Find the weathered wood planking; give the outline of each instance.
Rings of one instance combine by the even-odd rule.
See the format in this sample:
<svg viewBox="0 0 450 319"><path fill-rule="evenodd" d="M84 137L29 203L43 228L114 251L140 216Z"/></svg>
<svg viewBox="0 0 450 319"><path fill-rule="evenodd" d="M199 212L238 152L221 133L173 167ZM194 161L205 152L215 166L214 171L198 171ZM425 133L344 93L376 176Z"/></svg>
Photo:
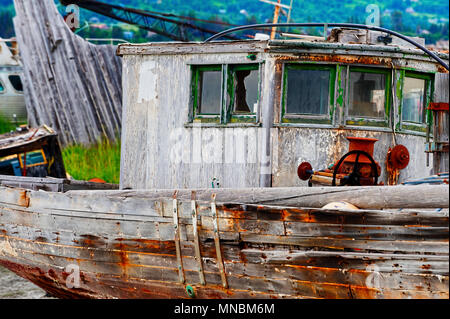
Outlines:
<svg viewBox="0 0 450 319"><path fill-rule="evenodd" d="M195 189L199 200L208 201L213 193L217 194L217 202L257 204L302 207L322 207L333 201L346 201L362 209L376 209L397 208L401 209L412 208L445 208L449 206L449 185L426 185L413 187L397 186L357 187L291 187L257 188L243 188ZM97 193L93 191L85 192L81 191L73 194L82 195L85 199L97 197L101 194L110 197L108 201L114 198L133 198L137 201L141 198L154 198L171 196L175 190L168 190L150 189L148 190L128 190ZM181 188L178 192L178 198L186 200L190 198L191 190Z"/></svg>
<svg viewBox="0 0 450 319"><path fill-rule="evenodd" d="M433 115L433 132L435 147L438 147L442 151L433 153L433 172L436 174L449 171L449 112L448 108L449 100L449 73L439 73L435 75L435 84L433 102L440 103L447 103L447 111L432 111Z"/></svg>
<svg viewBox="0 0 450 319"><path fill-rule="evenodd" d="M7 175L0 175L0 186L9 187L16 187L25 189L36 190L43 190L53 192L65 192L71 190L86 190L90 189L93 190L97 189L107 190L114 189L118 189L118 185L106 183L99 183L75 180L70 180L63 178L54 178L46 177L48 178L30 177L19 177Z"/></svg>
<svg viewBox="0 0 450 319"><path fill-rule="evenodd" d="M89 144L95 142L103 136L113 140L120 134L121 126L122 99L121 78L121 59L115 55L115 47L108 45L94 45L73 34L57 10L53 1L49 0L32 1L24 0L15 0L16 17L14 23L24 70L23 77L29 124L35 126L46 124L54 128L58 133L62 145L77 143Z"/></svg>
<svg viewBox="0 0 450 319"><path fill-rule="evenodd" d="M131 195L119 197L113 196L111 191L95 191L97 196L91 197L80 191L61 193L0 188L0 263L60 297L113 298L117 297L160 298L188 298L184 286L190 284L200 298L448 298L448 208L440 211L412 209L402 211L384 210L362 210L350 211L259 205L216 204L216 218L224 271L220 271L210 202L197 201L197 219L192 220L192 199L177 199L177 215L180 247L176 249L172 198L135 197ZM71 290L64 284L67 274L64 269L70 264L79 265L82 275L81 288ZM177 250L181 252L185 285L179 283L179 257ZM198 253L193 228L196 223L198 228ZM203 277L199 275L198 255L201 256ZM225 272L227 288L222 287Z"/></svg>

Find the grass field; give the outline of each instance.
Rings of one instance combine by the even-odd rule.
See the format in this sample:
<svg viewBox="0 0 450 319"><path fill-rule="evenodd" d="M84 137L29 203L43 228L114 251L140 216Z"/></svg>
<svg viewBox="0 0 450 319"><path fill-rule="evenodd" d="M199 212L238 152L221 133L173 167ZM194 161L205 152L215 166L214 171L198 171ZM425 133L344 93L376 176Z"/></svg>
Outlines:
<svg viewBox="0 0 450 319"><path fill-rule="evenodd" d="M109 183L113 183L118 184L120 175L120 140L114 143L104 138L102 141L95 145L87 147L80 145L69 146L63 149L62 152L64 163L67 173L71 175L74 179L81 180L89 180L93 178L99 178Z"/></svg>
<svg viewBox="0 0 450 319"><path fill-rule="evenodd" d="M12 131L10 130L15 130L16 126L16 125L11 123L5 119L0 115L0 134L6 133Z"/></svg>

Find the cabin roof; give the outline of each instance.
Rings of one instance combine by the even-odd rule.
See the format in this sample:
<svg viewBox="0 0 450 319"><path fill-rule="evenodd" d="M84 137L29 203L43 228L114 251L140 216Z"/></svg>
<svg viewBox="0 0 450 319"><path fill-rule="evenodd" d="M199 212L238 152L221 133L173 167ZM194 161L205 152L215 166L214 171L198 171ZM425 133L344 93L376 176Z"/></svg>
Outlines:
<svg viewBox="0 0 450 319"><path fill-rule="evenodd" d="M404 40L398 39L387 44L378 41L377 34L370 35L366 35L362 38L339 36L331 36L326 40L317 39L311 40L311 37L303 39L275 40L249 40L202 42L156 42L139 44L125 43L118 46L117 53L119 56L130 55L150 55L193 54L212 53L221 54L250 52L257 53L289 53L304 52L328 54L360 54L378 56L410 58L429 58L427 54ZM444 60L449 60L449 53L433 52ZM424 46L424 39L419 38L411 38ZM351 40L358 39L357 43Z"/></svg>

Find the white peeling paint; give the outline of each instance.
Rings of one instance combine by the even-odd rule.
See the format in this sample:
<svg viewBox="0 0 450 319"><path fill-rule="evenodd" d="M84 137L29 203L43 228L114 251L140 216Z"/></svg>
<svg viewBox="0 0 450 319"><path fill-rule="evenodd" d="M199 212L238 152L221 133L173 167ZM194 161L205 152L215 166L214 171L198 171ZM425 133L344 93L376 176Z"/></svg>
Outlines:
<svg viewBox="0 0 450 319"><path fill-rule="evenodd" d="M3 256L17 256L17 254L16 252L10 244L8 240L4 240L6 241L0 242L0 255Z"/></svg>
<svg viewBox="0 0 450 319"><path fill-rule="evenodd" d="M151 60L149 61L142 62L142 66L140 72L139 82L138 99L137 103L141 103L146 102L153 100L157 98L157 91L156 87L157 83L157 77L156 62Z"/></svg>

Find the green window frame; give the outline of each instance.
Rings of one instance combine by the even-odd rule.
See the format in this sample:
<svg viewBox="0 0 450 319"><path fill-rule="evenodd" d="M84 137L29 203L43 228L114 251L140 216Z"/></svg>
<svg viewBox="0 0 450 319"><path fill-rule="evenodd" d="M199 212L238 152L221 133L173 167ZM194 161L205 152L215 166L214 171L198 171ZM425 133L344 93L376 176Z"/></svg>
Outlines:
<svg viewBox="0 0 450 319"><path fill-rule="evenodd" d="M192 86L192 111L191 118L196 121L203 122L213 122L220 123L222 112L223 104L222 100L223 100L223 67L222 65L197 65L195 66L191 66L192 74L192 78L191 82ZM202 82L203 73L208 71L219 71L221 75L221 92L220 96L219 101L217 101L219 109L219 114L203 113L201 112Z"/></svg>
<svg viewBox="0 0 450 319"><path fill-rule="evenodd" d="M228 103L227 122L235 123L244 122L248 122L255 123L259 112L260 101L261 93L261 75L260 64L254 64L240 64L228 65L227 88L228 99ZM237 91L236 85L237 81L237 71L248 71L252 72L256 71L258 76L257 89L256 113L254 110L249 112L235 112L235 107Z"/></svg>
<svg viewBox="0 0 450 319"><path fill-rule="evenodd" d="M191 103L190 122L210 123L217 124L240 123L257 123L259 116L259 110L261 90L261 63L254 63L250 64L237 64L191 65L191 71L192 75L191 82ZM257 112L241 113L234 112L236 92L235 81L237 71L243 71L245 70L252 71L257 70L258 74ZM218 114L204 113L201 112L202 86L202 73L208 71L220 71L221 77L221 86L220 97L217 101L220 112Z"/></svg>
<svg viewBox="0 0 450 319"><path fill-rule="evenodd" d="M299 63L285 63L283 67L283 81L281 113L281 123L298 123L321 124L325 124L332 125L335 109L335 85L337 69L338 65L330 65ZM288 94L289 87L288 82L288 76L289 70L327 71L329 71L328 100L328 110L322 114L315 114L289 113L287 112Z"/></svg>
<svg viewBox="0 0 450 319"><path fill-rule="evenodd" d="M390 126L391 93L391 69L367 67L357 67L349 66L349 70L347 80L346 97L345 120L345 125L354 126L386 127ZM351 115L349 114L350 104L350 94L351 76L352 72L357 72L371 74L381 74L385 75L385 95L384 116L383 118L369 117Z"/></svg>
<svg viewBox="0 0 450 319"><path fill-rule="evenodd" d="M414 71L406 70L402 70L401 79L401 92L399 113L400 131L411 131L415 132L426 133L427 127L432 124L432 115L430 110L428 110L428 106L431 101L434 88L433 74L425 73ZM406 78L413 78L418 79L425 80L425 91L423 104L424 112L424 121L421 123L404 120L402 114L403 110L404 94L404 86Z"/></svg>

